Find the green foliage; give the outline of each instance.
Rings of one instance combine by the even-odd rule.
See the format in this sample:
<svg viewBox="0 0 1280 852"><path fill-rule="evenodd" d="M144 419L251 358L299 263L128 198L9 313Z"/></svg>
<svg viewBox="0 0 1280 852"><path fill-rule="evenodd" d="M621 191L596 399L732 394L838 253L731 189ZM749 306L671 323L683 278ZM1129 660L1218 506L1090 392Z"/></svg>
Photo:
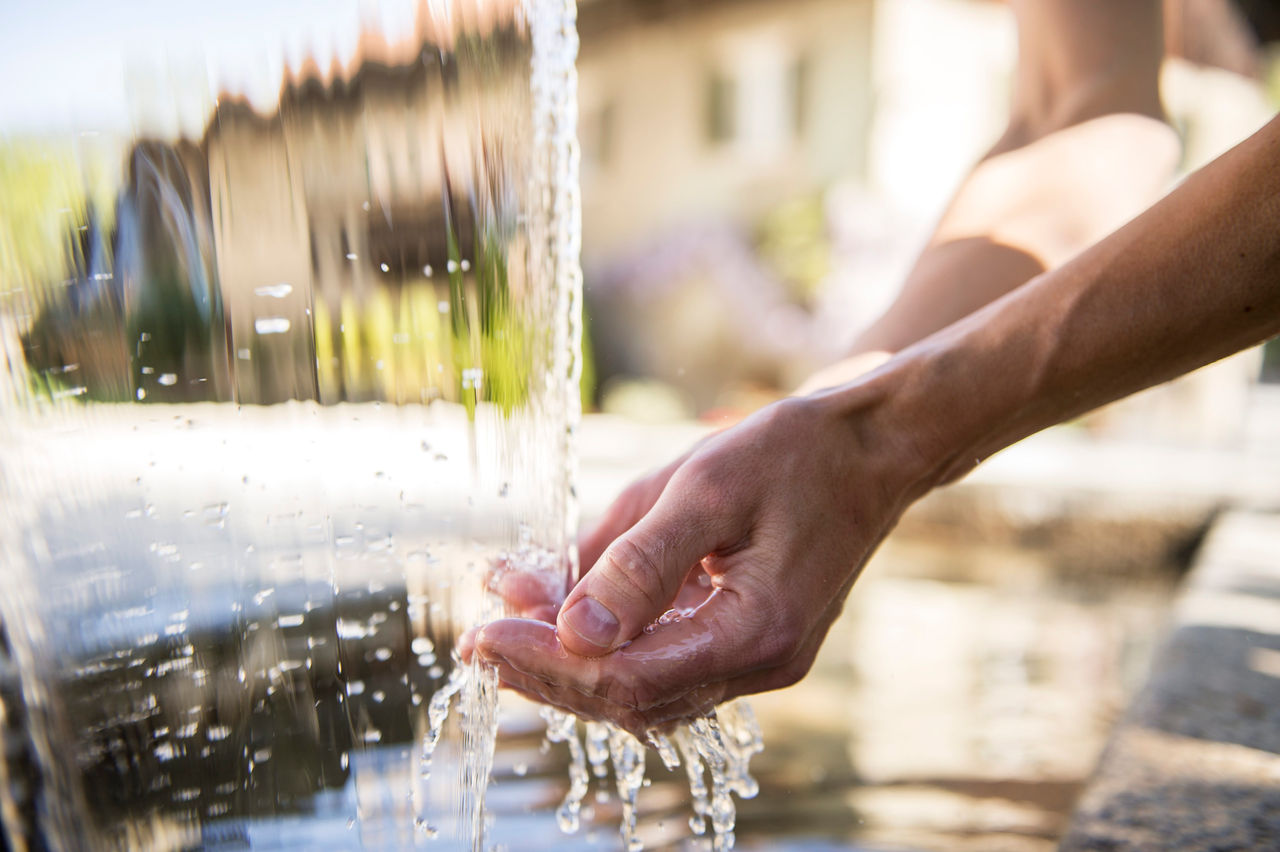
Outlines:
<svg viewBox="0 0 1280 852"><path fill-rule="evenodd" d="M380 288L358 303L352 294L343 294L336 328L328 306L318 298L314 308L318 384L322 401L377 399L404 403L441 398L462 403L472 417L478 402L492 402L507 415L528 404L534 349L540 339L522 305L511 302L505 248L492 242L478 248L475 267L465 264L450 234L450 260L445 293L429 282L406 283L395 289Z"/></svg>
<svg viewBox="0 0 1280 852"><path fill-rule="evenodd" d="M100 305L79 318L70 316L63 284L88 266L81 248L81 233L90 226L107 233L113 225L115 180L111 175L112 143L91 145L29 139L0 139L0 292L5 294L0 308L28 318L23 343L31 348L36 361L28 364L28 390L33 398L46 400L64 397L114 399L122 397L120 382L103 384L100 366L80 355L109 350L120 334L118 318Z"/></svg>
<svg viewBox="0 0 1280 852"><path fill-rule="evenodd" d="M185 383L170 390L141 375L213 373L207 362L238 364L238 369L269 371L278 366L256 336L238 344L223 337L224 306L215 298L207 317L195 303L188 277L192 272L168 252L163 236L142 246L146 279L136 283L137 297L127 309L110 298L75 312L60 285L86 271L86 258L79 255L79 234L93 211L100 234L112 233L118 180L108 180L106 151L90 155L69 145L3 141L0 150L0 289L25 289L25 310L32 318L23 338L32 358L29 386L34 395L47 399L77 394L81 400L132 401L134 385L148 385L147 401L173 401L190 393L227 394L210 381L193 390ZM507 415L528 405L534 366L547 361L539 348L552 346L548 329L537 326L511 292L508 267L511 236L495 226L479 229L467 263L452 226L447 234L448 266L445 281L416 280L381 286L359 296L346 289L334 304L315 294L310 332L320 402L383 400L414 404L440 398L463 403L473 417L477 402L491 402ZM588 335L583 332L583 406L590 404L595 379ZM225 348L250 350L247 365ZM240 390L252 395L256 383L248 382Z"/></svg>
<svg viewBox="0 0 1280 852"><path fill-rule="evenodd" d="M98 216L98 225L107 231L112 225L114 188L108 172L109 153L104 150L78 150L69 143L6 139L0 144L0 280L42 290L69 277L69 261L67 237L87 221L88 208L92 204Z"/></svg>
<svg viewBox="0 0 1280 852"><path fill-rule="evenodd" d="M779 206L764 216L757 230L757 249L762 260L782 280L792 297L800 304L809 305L816 296L830 268L830 249L822 198L819 193L790 201Z"/></svg>

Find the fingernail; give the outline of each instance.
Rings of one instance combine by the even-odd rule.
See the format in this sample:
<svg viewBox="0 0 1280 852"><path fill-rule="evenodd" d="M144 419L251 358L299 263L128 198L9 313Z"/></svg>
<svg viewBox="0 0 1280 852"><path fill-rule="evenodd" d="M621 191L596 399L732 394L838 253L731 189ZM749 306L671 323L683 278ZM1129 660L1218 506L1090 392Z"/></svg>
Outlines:
<svg viewBox="0 0 1280 852"><path fill-rule="evenodd" d="M619 628L619 621L603 604L591 597L582 597L564 613L564 624L568 627L584 641L603 650L609 650L615 641Z"/></svg>

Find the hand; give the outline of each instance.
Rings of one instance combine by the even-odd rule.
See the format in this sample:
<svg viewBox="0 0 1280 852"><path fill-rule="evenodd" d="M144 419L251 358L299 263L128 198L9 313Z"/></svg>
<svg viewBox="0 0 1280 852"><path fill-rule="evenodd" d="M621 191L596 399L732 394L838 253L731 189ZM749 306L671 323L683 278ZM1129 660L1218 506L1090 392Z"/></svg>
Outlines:
<svg viewBox="0 0 1280 852"><path fill-rule="evenodd" d="M793 395L802 396L850 382L880 366L891 358L892 353L884 350L872 350L859 352L827 366L813 373L798 388Z"/></svg>
<svg viewBox="0 0 1280 852"><path fill-rule="evenodd" d="M607 545L625 533L652 508L673 474L706 439L668 465L633 482L619 494L596 524L580 535L578 542L579 564L584 567L578 577L573 578L575 584L600 558ZM570 589L562 586L558 579L541 572L512 570L505 563L496 565L491 573L491 586L503 600L509 611L521 617L545 621L554 624L561 605ZM465 647L469 649L475 636L467 635ZM701 599L706 597L705 582L702 587ZM692 601L681 605L692 605L698 601Z"/></svg>
<svg viewBox="0 0 1280 852"><path fill-rule="evenodd" d="M565 599L554 626L534 619L504 619L485 626L473 640L482 658L496 666L506 686L589 718L606 718L642 737L648 729L705 712L722 700L792 684L806 673L860 568L905 507L909 483L900 455L880 430L866 429L865 415L832 394L781 401L707 441L669 469L641 482L607 514L597 540L602 543L621 531ZM710 580L699 602L649 633L644 629L676 603L678 594L698 596L700 569Z"/></svg>
<svg viewBox="0 0 1280 852"><path fill-rule="evenodd" d="M672 476L709 438L704 438L671 463L636 480L623 490L595 524L580 535L578 542L580 573L575 582L597 563L608 545L630 530L655 504ZM518 616L554 623L569 589L562 587L556 578L540 573L509 571L507 564L498 564L492 574L492 587L506 603L508 610ZM791 395L800 396L849 382L881 365L892 356L883 350L855 354L815 372ZM674 603L675 608L689 608L699 605L707 596L711 576L703 570L692 572ZM474 645L474 629L463 636L463 646L469 652Z"/></svg>

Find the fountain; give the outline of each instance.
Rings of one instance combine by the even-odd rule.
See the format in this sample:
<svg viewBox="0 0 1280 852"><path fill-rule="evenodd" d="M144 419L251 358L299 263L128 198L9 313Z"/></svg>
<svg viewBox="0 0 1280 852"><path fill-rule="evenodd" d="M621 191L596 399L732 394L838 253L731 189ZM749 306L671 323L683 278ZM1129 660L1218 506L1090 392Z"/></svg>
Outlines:
<svg viewBox="0 0 1280 852"><path fill-rule="evenodd" d="M340 15L330 22L333 56L307 50L215 91L173 72L168 95L131 93L129 123L66 127L44 138L2 128L0 190L12 215L0 229L0 530L7 584L0 602L1 818L8 849L366 848L485 847L484 796L495 746L497 685L492 671L462 665L452 648L461 630L502 612L484 580L493 563L567 580L576 570L573 439L580 360L574 3L563 0L421 2L354 26ZM759 744L747 711L739 707L655 741L669 767L683 756L694 795L694 829L711 828L717 849L732 846L733 793L752 794L746 761ZM591 723L547 711L549 739L571 743L573 781L559 824L574 830L590 772L603 779L611 761L624 809L625 845L634 849L634 800L644 778L644 747L627 734ZM245 63L238 28L190 13L167 48L204 50L210 72ZM264 26L297 27L296 9L268 0L259 5ZM56 2L27 24L31 39L55 39ZM110 103L96 78L85 75L86 99ZM101 21L100 42L124 37L124 25Z"/></svg>

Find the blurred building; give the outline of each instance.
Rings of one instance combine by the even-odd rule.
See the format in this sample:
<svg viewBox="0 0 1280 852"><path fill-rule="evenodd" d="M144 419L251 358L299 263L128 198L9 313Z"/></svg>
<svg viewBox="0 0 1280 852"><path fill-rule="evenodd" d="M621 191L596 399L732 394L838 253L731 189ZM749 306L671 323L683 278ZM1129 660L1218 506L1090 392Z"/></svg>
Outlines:
<svg viewBox="0 0 1280 852"><path fill-rule="evenodd" d="M723 0L695 4L641 0L586 0L580 7L579 120L582 154L584 257L587 265L646 241L676 225L719 219L747 225L781 202L824 187L843 177L865 177L872 106L872 61L873 1L861 0L801 0L783 5L755 0Z"/></svg>
<svg viewBox="0 0 1280 852"><path fill-rule="evenodd" d="M909 0L836 4L819 0L781 5L739 0L689 6L662 2L587 0L581 6L580 96L586 297L607 398L612 386L660 385L663 390L621 406L632 414L669 408L661 402L673 393L687 414L741 401L744 386L785 391L813 362L831 357L888 304L954 187L1004 128L1017 46L1013 18L1006 3L977 0ZM1166 0L1166 36L1170 53L1161 86L1170 120L1184 139L1183 173L1198 168L1259 127L1273 114L1259 79L1276 22L1264 5L1223 0ZM1252 352L1112 410L1090 422L1108 432L1197 442L1230 440L1258 367ZM827 255L819 286L802 293L760 251L773 211L792 218L796 199L809 199L822 216L813 233Z"/></svg>
<svg viewBox="0 0 1280 852"><path fill-rule="evenodd" d="M605 396L633 399L632 411L690 416L721 406L746 408L792 387L813 366L836 355L890 301L956 183L1003 128L1017 49L1008 5L988 0L715 0L694 4L663 0L581 0L578 92L586 314ZM502 338L497 305L521 288L519 261L500 271L479 263L480 257L519 256L529 248L511 239L521 146L530 138L523 93L500 82L529 65L529 45L510 28L509 5L489 4L460 25L484 37L456 45L463 62L444 61L453 35L434 31L422 4L412 30L394 43L370 30L347 61L310 61L286 74L273 109L224 95L197 145L144 142L131 149L110 252L85 247L79 271L86 293L111 275L89 258L115 257L114 311L147 320L147 289L164 284L208 326L198 344L135 339L149 329L127 323L91 346L54 346L85 337L57 316L28 338L49 365L134 362L134 384L98 396L145 394L147 399L338 400L457 398L466 390L463 363ZM1185 169L1197 168L1260 125L1271 113L1260 83L1262 45L1275 26L1262 4L1246 4L1247 18L1225 0L1168 0L1165 99L1170 119L1185 137ZM1178 387L1205 386L1156 413L1104 418L1110 428L1167 424L1197 434L1226 435L1256 367L1243 362ZM463 343L471 319L487 331ZM72 304L89 323L98 315Z"/></svg>

